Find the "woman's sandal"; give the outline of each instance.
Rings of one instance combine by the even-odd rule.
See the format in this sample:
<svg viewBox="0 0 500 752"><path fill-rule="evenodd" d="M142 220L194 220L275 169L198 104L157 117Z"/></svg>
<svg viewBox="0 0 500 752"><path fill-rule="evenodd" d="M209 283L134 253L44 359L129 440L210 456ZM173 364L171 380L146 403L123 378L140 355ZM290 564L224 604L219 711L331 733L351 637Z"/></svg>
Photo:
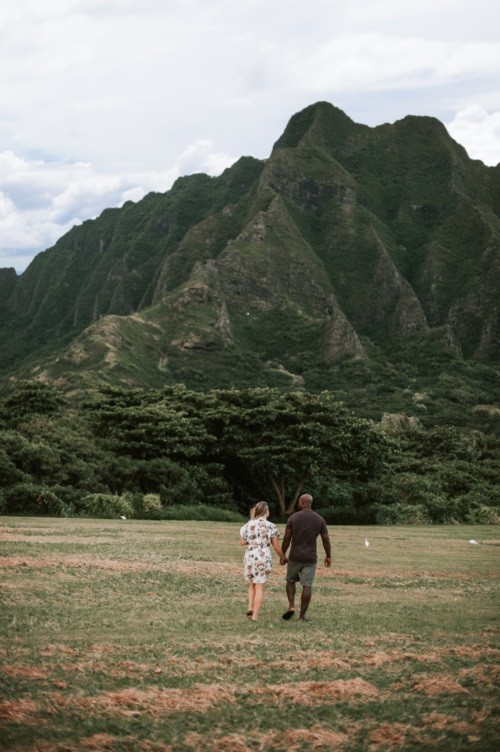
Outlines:
<svg viewBox="0 0 500 752"><path fill-rule="evenodd" d="M253 611L252 610L248 610L246 613L246 615L250 617L251 616L253 615Z"/></svg>

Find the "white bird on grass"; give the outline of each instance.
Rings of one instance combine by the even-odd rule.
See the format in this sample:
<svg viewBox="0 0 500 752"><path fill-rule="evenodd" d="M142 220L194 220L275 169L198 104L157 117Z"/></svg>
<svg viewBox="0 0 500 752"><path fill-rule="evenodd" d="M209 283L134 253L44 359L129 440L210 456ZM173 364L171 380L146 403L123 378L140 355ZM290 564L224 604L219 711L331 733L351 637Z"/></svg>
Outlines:
<svg viewBox="0 0 500 752"><path fill-rule="evenodd" d="M468 543L474 545L478 543L476 540L472 539L468 541Z"/></svg>
<svg viewBox="0 0 500 752"><path fill-rule="evenodd" d="M366 538L364 541L364 545L365 547L369 547L369 545L370 545L368 540Z"/></svg>

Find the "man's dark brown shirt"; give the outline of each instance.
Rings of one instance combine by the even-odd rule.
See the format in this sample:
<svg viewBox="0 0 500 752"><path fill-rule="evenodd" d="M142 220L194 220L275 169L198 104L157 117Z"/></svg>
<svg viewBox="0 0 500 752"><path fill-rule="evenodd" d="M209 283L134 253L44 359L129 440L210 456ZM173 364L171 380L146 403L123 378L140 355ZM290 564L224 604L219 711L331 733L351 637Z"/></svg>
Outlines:
<svg viewBox="0 0 500 752"><path fill-rule="evenodd" d="M318 535L327 531L325 520L318 514L310 509L304 509L291 515L287 523L287 528L290 528L292 534L290 555L288 557L290 561L305 563L317 563L317 550L316 543Z"/></svg>

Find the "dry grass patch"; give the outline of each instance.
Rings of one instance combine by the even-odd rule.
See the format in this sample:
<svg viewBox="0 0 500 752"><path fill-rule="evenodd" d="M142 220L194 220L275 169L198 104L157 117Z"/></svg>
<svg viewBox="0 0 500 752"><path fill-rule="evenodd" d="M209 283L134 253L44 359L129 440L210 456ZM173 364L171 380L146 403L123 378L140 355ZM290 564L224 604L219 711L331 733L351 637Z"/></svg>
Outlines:
<svg viewBox="0 0 500 752"><path fill-rule="evenodd" d="M418 652L414 650L402 650L380 651L369 653L360 658L356 665L361 665L377 667L386 664L401 662L412 662L424 664L441 664L448 658L453 657L464 659L472 660L477 662L485 660L500 660L500 650L494 648L457 646L448 648L443 647L428 651Z"/></svg>
<svg viewBox="0 0 500 752"><path fill-rule="evenodd" d="M252 656L233 656L226 653L215 659L206 659L201 656L191 658L170 657L166 659L166 665L170 668L178 668L183 674L190 675L222 668L227 669L228 673L233 670L237 672L243 669L259 669L267 673L276 670L294 673L299 671L302 675L307 671L312 669L344 671L351 670L360 665L361 661L347 660L339 657L334 653L327 651L311 651L299 651L286 658L277 660Z"/></svg>
<svg viewBox="0 0 500 752"><path fill-rule="evenodd" d="M202 750L206 752L271 752L275 750L287 750L287 752L304 752L308 750L320 752L332 752L349 748L349 735L321 725L317 724L309 728L300 728L283 732L273 731L265 733L261 732L255 732L246 734L236 733L207 737L195 732L187 734L183 740L183 744L195 751Z"/></svg>
<svg viewBox="0 0 500 752"><path fill-rule="evenodd" d="M353 703L368 701L378 697L379 693L378 689L373 685L359 677L353 679L341 680L329 682L319 682L311 681L297 682L293 684L276 684L265 687L254 687L251 691L252 695L264 696L268 698L290 701L300 705L313 706L328 703L346 701Z"/></svg>
<svg viewBox="0 0 500 752"><path fill-rule="evenodd" d="M35 743L30 752L114 752L118 749L133 752L173 752L172 747L161 742L142 741L138 741L132 736L115 736L102 733L79 739L76 744L59 743L55 744L51 743ZM20 749L12 752L27 752Z"/></svg>
<svg viewBox="0 0 500 752"><path fill-rule="evenodd" d="M58 643L50 643L45 646L40 650L41 655L49 657L50 656L55 656L59 657L62 655L75 655L79 652L67 645Z"/></svg>
<svg viewBox="0 0 500 752"><path fill-rule="evenodd" d="M308 669L315 669L345 671L351 670L358 665L355 660L342 657L334 651L326 650L302 650L296 652L290 661L282 661L283 667L291 670L299 668L299 670Z"/></svg>
<svg viewBox="0 0 500 752"><path fill-rule="evenodd" d="M39 569L44 568L57 569L61 567L80 569L95 569L121 573L134 572L166 572L170 574L183 575L198 577L223 574L232 576L240 573L241 569L239 565L222 562L210 562L194 560L167 559L161 564L150 561L124 560L97 557L92 555L54 555L46 557L8 556L0 557L0 568L28 568Z"/></svg>
<svg viewBox="0 0 500 752"><path fill-rule="evenodd" d="M369 752L386 752L384 750L413 748L413 744L419 748L432 749L452 738L453 742L445 747L439 746L439 748L454 750L465 748L465 744L474 745L481 741L486 741L481 735L481 729L491 718L491 714L483 711L472 712L470 720L462 720L453 715L447 715L434 711L423 715L418 725L395 723L383 723L378 725L369 732ZM487 747L482 746L481 749L498 749L492 737Z"/></svg>
<svg viewBox="0 0 500 752"><path fill-rule="evenodd" d="M22 723L26 725L32 725L38 722L35 716L38 710L38 703L32 700L24 699L19 699L15 700L5 700L0 703L0 722L7 722Z"/></svg>
<svg viewBox="0 0 500 752"><path fill-rule="evenodd" d="M39 534L25 535L17 533L4 532L0 532L0 541L9 542L17 542L43 544L58 544L63 543L76 544L80 546L107 544L112 544L116 543L116 539L111 537L97 536L82 536L78 538L74 536L62 535L55 535L48 531L45 533Z"/></svg>
<svg viewBox="0 0 500 752"><path fill-rule="evenodd" d="M411 684L411 691L421 693L428 697L434 697L443 694L467 694L467 689L461 686L453 676L447 675L437 675L433 676L422 676L415 680Z"/></svg>
<svg viewBox="0 0 500 752"><path fill-rule="evenodd" d="M219 685L197 685L188 689L159 689L151 688L147 690L132 688L114 692L104 692L99 695L88 697L71 697L55 693L48 695L49 702L56 710L76 708L87 712L111 714L124 717L137 716L145 713L151 716L157 716L167 713L193 711L204 713L211 709L214 705L222 702L227 703L234 703L234 691Z"/></svg>
<svg viewBox="0 0 500 752"><path fill-rule="evenodd" d="M235 733L215 737L201 734L197 732L190 732L183 738L183 745L197 752L202 749L205 752L245 752L262 752L270 747L264 747L263 735L257 733L247 740L243 735ZM251 748L247 745L251 743Z"/></svg>
<svg viewBox="0 0 500 752"><path fill-rule="evenodd" d="M500 682L500 665L481 665L469 668L462 669L458 671L458 675L461 680L465 682L471 682L480 687L482 691L491 692L493 696L500 696L500 692L498 692L498 686Z"/></svg>
<svg viewBox="0 0 500 752"><path fill-rule="evenodd" d="M22 556L0 557L0 568L13 568L24 567L36 569L45 568L57 569L60 567L100 569L116 572L141 571L147 571L153 567L145 563L137 561L123 561L108 559L102 559L91 556L78 556L74 555L62 556L53 555L49 557L34 558Z"/></svg>
<svg viewBox="0 0 500 752"><path fill-rule="evenodd" d="M432 742L427 738L423 737L420 730L409 724L395 723L382 723L369 733L369 752L384 752L396 748L403 750L408 748L408 743L416 738L420 740L420 745L428 745Z"/></svg>
<svg viewBox="0 0 500 752"><path fill-rule="evenodd" d="M47 670L44 668L36 668L30 665L16 664L6 665L2 666L2 672L5 677L18 678L34 680L40 679L44 680L47 679Z"/></svg>
<svg viewBox="0 0 500 752"><path fill-rule="evenodd" d="M313 750L321 750L330 751L344 749L350 739L347 734L336 731L316 725L308 729L298 729L286 732L283 739L287 749L298 752L304 749L304 745Z"/></svg>
<svg viewBox="0 0 500 752"><path fill-rule="evenodd" d="M422 720L423 728L436 732L452 732L465 735L471 743L479 741L480 737L476 735L478 730L485 721L489 718L489 714L482 712L476 712L472 714L472 721L459 720L456 716L447 716L438 712L434 712L423 715Z"/></svg>

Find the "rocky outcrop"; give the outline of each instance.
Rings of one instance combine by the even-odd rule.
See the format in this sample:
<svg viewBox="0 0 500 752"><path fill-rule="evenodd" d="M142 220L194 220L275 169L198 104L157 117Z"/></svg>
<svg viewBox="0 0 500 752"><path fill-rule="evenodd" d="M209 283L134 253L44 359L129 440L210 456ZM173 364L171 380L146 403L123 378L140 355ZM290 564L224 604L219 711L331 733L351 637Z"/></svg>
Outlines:
<svg viewBox="0 0 500 752"><path fill-rule="evenodd" d="M334 297L331 295L327 302L327 311L328 321L326 326L326 330L323 353L326 362L330 364L339 362L348 359L359 358L365 356L365 352L355 331L339 307Z"/></svg>

